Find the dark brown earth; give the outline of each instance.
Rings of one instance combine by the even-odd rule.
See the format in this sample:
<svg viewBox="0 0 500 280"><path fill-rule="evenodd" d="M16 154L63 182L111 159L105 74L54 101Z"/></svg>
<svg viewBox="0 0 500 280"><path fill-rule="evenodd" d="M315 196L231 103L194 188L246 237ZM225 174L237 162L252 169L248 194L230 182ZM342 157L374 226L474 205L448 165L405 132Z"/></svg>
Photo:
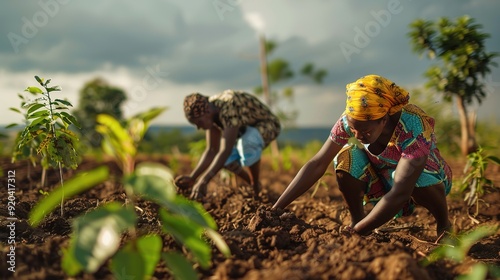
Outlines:
<svg viewBox="0 0 500 280"><path fill-rule="evenodd" d="M458 263L448 260L441 260L424 268L420 263L436 246L435 221L425 209L418 207L412 216L402 218L385 225L385 229L366 237L339 235L340 226L349 224L349 216L332 175L322 179L329 187L320 186L313 197L314 188L290 205L285 211L269 211L272 205L289 183L300 167L297 163L289 170L274 171L268 160L263 159L262 178L263 190L259 202L252 199L248 189L231 180L223 183L219 177L210 183L208 196L204 205L219 225L219 230L231 249L233 255L226 260L214 247L213 252L213 264L209 270L197 269L200 279L418 279L453 279L462 274L467 273L474 264L483 263L495 266L500 266L500 231L474 244L469 251L465 261ZM65 215L63 219L56 210L37 228L30 227L27 222L28 213L38 200L43 196L37 183L41 175L40 168L32 170L32 175L37 181L30 182L27 177L26 162L11 164L9 158L1 158L0 162L5 183L8 170L15 170L16 176L16 272L12 273L7 270L6 260L8 232L5 206L7 202L6 188L3 184L0 193L3 205L0 209L1 275L8 279L68 279L61 268L61 248L67 246L71 219L107 201L125 201L125 195L120 184L108 181L74 198L67 200L64 205ZM475 211L466 206L460 194L455 191L448 198L450 217L457 232L465 232L483 225L499 225L500 211L500 167L488 168L487 177L493 179L497 188L491 188L489 193L484 195L475 224L469 216ZM147 202L139 202L139 207L145 210L140 217L138 227L142 233L161 231L157 217L157 207ZM81 170L88 170L105 163L117 177L121 176L118 167L112 162L99 163L94 160L87 159L82 162L77 171L68 171L63 176L68 179ZM93 275L78 275L77 279L113 279L106 265ZM178 174L189 173L191 163L186 157L176 158ZM155 271L154 279L172 279L162 262ZM48 175L49 186L43 189L49 191L58 184L58 172L53 170ZM169 237L164 235L164 250L183 250ZM462 177L463 161L451 161L456 180ZM170 159L166 156L146 159L169 165Z"/></svg>

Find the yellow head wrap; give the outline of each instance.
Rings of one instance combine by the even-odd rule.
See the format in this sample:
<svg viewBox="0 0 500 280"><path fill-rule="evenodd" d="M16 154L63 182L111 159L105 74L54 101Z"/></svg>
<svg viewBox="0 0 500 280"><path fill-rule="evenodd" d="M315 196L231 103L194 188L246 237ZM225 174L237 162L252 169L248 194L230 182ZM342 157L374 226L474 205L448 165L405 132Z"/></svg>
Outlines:
<svg viewBox="0 0 500 280"><path fill-rule="evenodd" d="M391 115L401 110L404 105L408 104L409 100L409 93L391 81L383 77L376 75L368 75L358 79L357 81L346 85L346 93L347 97L345 114L356 120L364 121L380 119L388 113Z"/></svg>

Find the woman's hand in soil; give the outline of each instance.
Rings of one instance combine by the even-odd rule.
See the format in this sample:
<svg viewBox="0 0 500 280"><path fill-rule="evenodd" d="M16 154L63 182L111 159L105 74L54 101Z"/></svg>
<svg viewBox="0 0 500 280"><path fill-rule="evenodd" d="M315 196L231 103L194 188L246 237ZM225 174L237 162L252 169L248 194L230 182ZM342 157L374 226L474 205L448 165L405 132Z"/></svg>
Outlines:
<svg viewBox="0 0 500 280"><path fill-rule="evenodd" d="M357 232L350 226L341 226L339 232L340 230L340 234L345 236L350 237L357 234Z"/></svg>
<svg viewBox="0 0 500 280"><path fill-rule="evenodd" d="M191 188L195 183L195 181L191 176L185 175L180 175L175 178L175 185L180 188L183 189Z"/></svg>
<svg viewBox="0 0 500 280"><path fill-rule="evenodd" d="M355 235L360 236L366 236L371 234L371 232L370 232L363 234L359 232L356 231L353 227L349 226L342 226L340 229L340 234L344 235L348 237L351 237Z"/></svg>
<svg viewBox="0 0 500 280"><path fill-rule="evenodd" d="M207 184L201 181L202 182L198 182L193 188L190 197L191 199L196 200L203 198L206 194L207 188Z"/></svg>

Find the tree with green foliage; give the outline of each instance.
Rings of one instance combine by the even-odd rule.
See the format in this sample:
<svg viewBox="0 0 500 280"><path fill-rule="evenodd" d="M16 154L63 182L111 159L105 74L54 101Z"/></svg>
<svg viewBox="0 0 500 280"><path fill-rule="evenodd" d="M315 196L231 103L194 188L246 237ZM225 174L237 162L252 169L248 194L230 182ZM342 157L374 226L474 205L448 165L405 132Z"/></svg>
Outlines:
<svg viewBox="0 0 500 280"><path fill-rule="evenodd" d="M295 77L295 73L289 61L279 57L267 62L267 57L272 54L277 47L277 43L271 40L261 39L263 46L261 52L262 59L264 62L261 66L261 72L263 72L263 85L255 88L254 93L258 95L264 94L268 105L279 118L284 125L293 125L298 115L298 111L293 109L286 110L281 107L277 106L278 101L283 100L289 101L291 103L293 102L294 90L292 86L287 86L283 88L281 92L278 90L272 90L272 86L289 80ZM317 84L321 84L324 78L327 74L327 71L323 69L316 69L313 63L307 63L300 69L300 74L305 77L309 78Z"/></svg>
<svg viewBox="0 0 500 280"><path fill-rule="evenodd" d="M467 16L462 16L453 21L443 17L435 22L421 19L417 19L410 24L411 30L408 34L414 51L420 55L427 53L428 59L438 59L441 64L432 66L426 71L425 75L428 79L427 87L431 88L444 93L444 100L450 102L455 98L460 119L461 135L460 145L462 154L466 155L476 151L478 147L475 134L475 115L468 114L468 107L476 101L480 104L486 96L486 86L484 80L491 71L491 67L498 64L492 60L499 54L486 51L485 41L491 35L481 32L482 25L475 23L475 20Z"/></svg>
<svg viewBox="0 0 500 280"><path fill-rule="evenodd" d="M95 78L84 85L79 94L79 102L74 114L80 121L82 135L85 136L83 140L87 142L93 147L98 147L101 145L102 137L96 130L96 117L100 114L106 114L112 116L120 121L123 120L123 113L121 107L127 98L125 93L122 89L110 85L104 80L100 78Z"/></svg>

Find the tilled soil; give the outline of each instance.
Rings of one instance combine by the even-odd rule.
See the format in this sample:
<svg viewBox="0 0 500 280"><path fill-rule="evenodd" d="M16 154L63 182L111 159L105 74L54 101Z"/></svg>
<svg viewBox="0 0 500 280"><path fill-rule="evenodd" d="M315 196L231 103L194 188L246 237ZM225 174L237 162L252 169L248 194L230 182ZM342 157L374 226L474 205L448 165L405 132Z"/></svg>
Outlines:
<svg viewBox="0 0 500 280"><path fill-rule="evenodd" d="M322 180L323 184L314 187L284 210L271 211L271 207L301 166L294 165L290 170L273 170L268 160L263 159L261 176L263 189L258 200L253 199L250 188L242 186L236 179L224 180L218 177L209 184L209 190L203 204L218 224L219 231L231 249L232 257L226 258L214 247L212 265L207 271L197 267L199 279L420 279L454 279L459 275L468 273L474 264L483 263L493 266L500 266L500 231L474 244L469 251L465 260L459 263L449 260L440 260L425 267L420 262L436 248L435 223L433 218L424 208L417 206L414 214L390 222L368 236L349 236L339 232L340 226L348 224L350 218L333 176L325 176ZM3 205L0 209L1 275L6 279L68 279L61 268L61 249L67 246L73 218L109 201L125 201L126 196L119 182L107 181L64 203L65 216L60 218L59 211L54 211L35 229L27 223L28 213L43 195L40 190L49 191L59 183L58 172L53 170L48 172L48 187L40 188L39 183L41 172L39 168L30 170L30 177L37 180L29 180L26 161L12 164L8 158L3 157L0 161L6 183L8 170L16 170L16 261L15 274L7 270L8 236L7 187L3 186L0 192ZM465 232L483 225L500 225L500 191L498 187L489 189L489 193L485 194L474 222L471 216L475 210L467 207L461 196L454 192L448 198L450 217L457 232ZM158 207L151 203L139 200L140 216L138 223L139 234L162 231L157 217ZM92 159L82 161L77 171L66 171L64 177L68 179L81 170L88 170L103 164L108 165L114 178L120 178L120 169L111 161L98 162ZM94 275L80 274L76 279L114 279L105 264ZM186 158L176 158L175 162L178 174L189 173L192 163ZM153 279L173 279L164 265L160 263L156 269ZM184 250L171 237L163 235L164 250ZM488 169L487 176L495 182L496 186L500 186L500 170L496 166ZM455 178L461 178L462 162L452 162ZM169 165L169 158L165 156L146 159Z"/></svg>

